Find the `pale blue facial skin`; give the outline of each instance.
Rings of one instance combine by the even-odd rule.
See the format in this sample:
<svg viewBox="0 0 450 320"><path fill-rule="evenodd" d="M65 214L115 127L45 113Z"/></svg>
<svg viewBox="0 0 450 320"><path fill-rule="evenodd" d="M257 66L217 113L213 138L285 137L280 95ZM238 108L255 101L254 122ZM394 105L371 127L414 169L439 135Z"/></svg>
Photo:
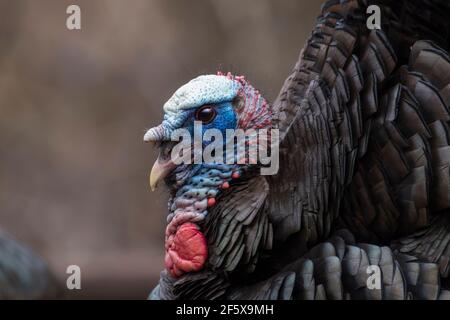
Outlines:
<svg viewBox="0 0 450 320"><path fill-rule="evenodd" d="M173 95L164 105L164 120L160 126L150 129L144 137L144 141L170 141L172 132L181 128L186 128L187 121L191 119L196 109L206 105L214 105L219 113L216 121L210 124L211 127L221 130L226 126L230 129L234 129L231 103L243 86L237 81L224 76L214 75L203 75L192 80L178 89Z"/></svg>
<svg viewBox="0 0 450 320"><path fill-rule="evenodd" d="M185 129L190 133L192 142L194 137L194 124L196 111L205 105L211 106L216 112L215 118L209 123L204 124L202 129L203 133L209 129L218 129L225 138L227 129L236 129L238 121L237 115L232 102L243 88L241 83L227 76L215 75L204 75L192 80L178 89L164 105L164 119L162 124L147 131L144 137L144 141L163 142L171 141L172 135L176 130ZM166 179L175 192L169 202L169 210L168 221L179 214L192 214L197 218L192 218L194 222L202 220L207 215L208 199L213 198L220 192L221 188L233 179L237 179L241 170L241 166L236 164L216 163L202 163L200 164L182 164L177 166ZM207 140L206 145L212 142Z"/></svg>
<svg viewBox="0 0 450 320"><path fill-rule="evenodd" d="M233 101L242 87L240 83L236 81L223 76L208 75L206 76L201 76L191 81L177 90L164 106L165 113L163 125L167 133L173 132L180 129L187 129L191 137L191 141L194 141L194 136L198 137L200 133L197 127L196 135L194 135L194 122L199 120L195 118L197 110L207 105L214 109L215 113L215 117L211 122L202 124L201 129L202 127L201 138L207 130L212 129L219 130L224 138L226 137L226 129L237 129L237 115L233 105ZM206 138L202 143L203 148L213 142ZM224 162L226 156L224 153Z"/></svg>
<svg viewBox="0 0 450 320"><path fill-rule="evenodd" d="M188 130L193 140L194 136L194 124L196 111L205 105L211 106L216 112L215 118L209 123L202 125L202 134L209 129L218 129L225 138L227 129L236 129L238 120L236 112L233 105L233 101L241 87L240 83L222 76L200 76L179 89L166 104L163 125L168 127L170 131L183 128ZM184 212L193 210L199 215L204 217L207 213L207 198L216 197L223 183L231 180L232 173L240 171L237 165L203 163L198 165L182 166L174 171L175 176L187 176L182 183L170 205L169 220L180 211ZM203 146L208 145L212 141L203 141Z"/></svg>
<svg viewBox="0 0 450 320"><path fill-rule="evenodd" d="M170 210L168 222L179 212L195 211L201 221L207 214L207 199L216 197L220 190L220 186L226 181L230 181L233 172L239 172L239 168L237 164L215 163L204 163L198 164L194 164L187 166L180 166L174 171L175 177L185 176L187 172L188 179L184 179L174 198L169 206ZM237 125L237 119L235 111L231 102L225 102L212 106L216 111L216 116L213 121L202 126L202 134L209 129L217 129L221 131L223 137L226 137L226 129L235 129ZM187 128L193 140L194 134L195 108L194 110L185 111L186 119L182 128ZM207 146L211 141L202 140L203 147ZM224 161L226 155L224 150ZM181 180L176 178L179 182Z"/></svg>
<svg viewBox="0 0 450 320"><path fill-rule="evenodd" d="M223 152L223 163L211 163L193 164L189 166L182 166L175 170L174 173L185 170L187 168L189 168L192 179L183 189L179 190L179 192L185 191L187 187L193 189L201 188L207 185L212 186L217 186L221 184L220 181L229 179L233 170L237 170L237 166L225 164L226 154L225 146ZM210 106L215 109L216 113L214 120L209 123L202 125L202 137L207 129L219 129L225 139L227 129L236 129L237 125L237 116L231 101L228 101ZM182 114L184 121L180 128L187 129L191 137L192 142L194 138L194 127L195 115L197 108L194 109L183 111ZM204 148L213 141L208 140L202 140L202 147ZM209 196L216 196L217 190L214 191L210 190ZM213 181L218 175L220 178L213 182Z"/></svg>

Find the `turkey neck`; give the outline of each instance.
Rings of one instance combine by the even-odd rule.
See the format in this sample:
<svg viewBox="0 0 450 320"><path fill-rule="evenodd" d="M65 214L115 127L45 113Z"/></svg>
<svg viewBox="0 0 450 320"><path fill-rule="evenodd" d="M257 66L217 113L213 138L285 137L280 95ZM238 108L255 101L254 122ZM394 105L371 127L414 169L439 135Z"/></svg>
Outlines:
<svg viewBox="0 0 450 320"><path fill-rule="evenodd" d="M216 205L216 197L221 189L228 189L230 180L239 178L240 174L237 165L215 164L203 164L185 168L175 174L175 180L183 183L179 188L173 190L174 197L169 200L169 211L165 245L166 252L165 263L167 269L172 276L179 277L185 273L198 271L202 269L208 257L207 241L200 228L199 223L204 220L208 213L208 209Z"/></svg>

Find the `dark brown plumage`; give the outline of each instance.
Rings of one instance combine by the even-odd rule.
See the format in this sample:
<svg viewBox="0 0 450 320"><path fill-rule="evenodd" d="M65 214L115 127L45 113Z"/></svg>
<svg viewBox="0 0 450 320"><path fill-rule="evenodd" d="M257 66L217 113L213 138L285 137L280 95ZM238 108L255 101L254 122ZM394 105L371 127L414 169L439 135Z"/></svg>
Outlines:
<svg viewBox="0 0 450 320"><path fill-rule="evenodd" d="M450 2L436 0L382 1L332 0L326 2L309 39L273 106L274 126L281 131L280 172L272 177L251 177L223 193L204 224L209 243L210 257L207 271L186 275L180 279L170 279L165 272L152 298L309 299L448 299L450 251L450 181L449 177L450 151L449 123L450 117L450 59L448 54L450 41ZM366 26L366 7L372 4L380 5L382 15L382 30L369 30ZM369 290L366 285L368 265L378 265L382 271L382 290ZM222 200L229 205L220 206Z"/></svg>

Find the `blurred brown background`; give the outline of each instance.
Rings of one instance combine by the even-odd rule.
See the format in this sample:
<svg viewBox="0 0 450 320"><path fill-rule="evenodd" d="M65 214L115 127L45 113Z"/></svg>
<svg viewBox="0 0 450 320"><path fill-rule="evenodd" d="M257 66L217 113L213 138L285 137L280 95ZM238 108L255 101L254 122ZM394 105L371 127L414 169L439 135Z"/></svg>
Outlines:
<svg viewBox="0 0 450 320"><path fill-rule="evenodd" d="M0 0L0 227L35 250L49 262L54 272L65 282L65 270L69 264L80 265L82 272L82 290L69 292L72 298L145 298L156 283L163 265L163 236L165 227L166 199L164 189L151 193L148 186L148 173L155 158L155 150L141 141L146 129L160 122L162 115L162 105L180 85L199 74L215 73L218 69L244 75L272 102L292 67L319 11L321 0L201 0L197 1L151 0L89 0L83 1L39 0ZM66 27L66 7L71 4L80 5L82 30L69 31Z"/></svg>

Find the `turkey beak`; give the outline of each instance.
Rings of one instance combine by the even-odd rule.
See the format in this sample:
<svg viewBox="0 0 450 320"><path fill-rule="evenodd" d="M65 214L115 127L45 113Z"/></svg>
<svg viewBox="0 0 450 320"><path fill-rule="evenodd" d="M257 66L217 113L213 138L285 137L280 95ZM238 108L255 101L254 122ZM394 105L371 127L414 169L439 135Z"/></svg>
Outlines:
<svg viewBox="0 0 450 320"><path fill-rule="evenodd" d="M158 182L165 178L176 166L170 157L170 153L172 146L168 138L167 130L163 123L158 126L150 129L149 129L144 136L144 141L154 143L162 143L160 153L152 168L149 179L151 190L153 191L156 189Z"/></svg>
<svg viewBox="0 0 450 320"><path fill-rule="evenodd" d="M151 190L153 191L156 189L158 182L165 178L176 166L172 161L170 158L166 160L162 158L160 154L155 162L152 168L149 179L150 185Z"/></svg>

